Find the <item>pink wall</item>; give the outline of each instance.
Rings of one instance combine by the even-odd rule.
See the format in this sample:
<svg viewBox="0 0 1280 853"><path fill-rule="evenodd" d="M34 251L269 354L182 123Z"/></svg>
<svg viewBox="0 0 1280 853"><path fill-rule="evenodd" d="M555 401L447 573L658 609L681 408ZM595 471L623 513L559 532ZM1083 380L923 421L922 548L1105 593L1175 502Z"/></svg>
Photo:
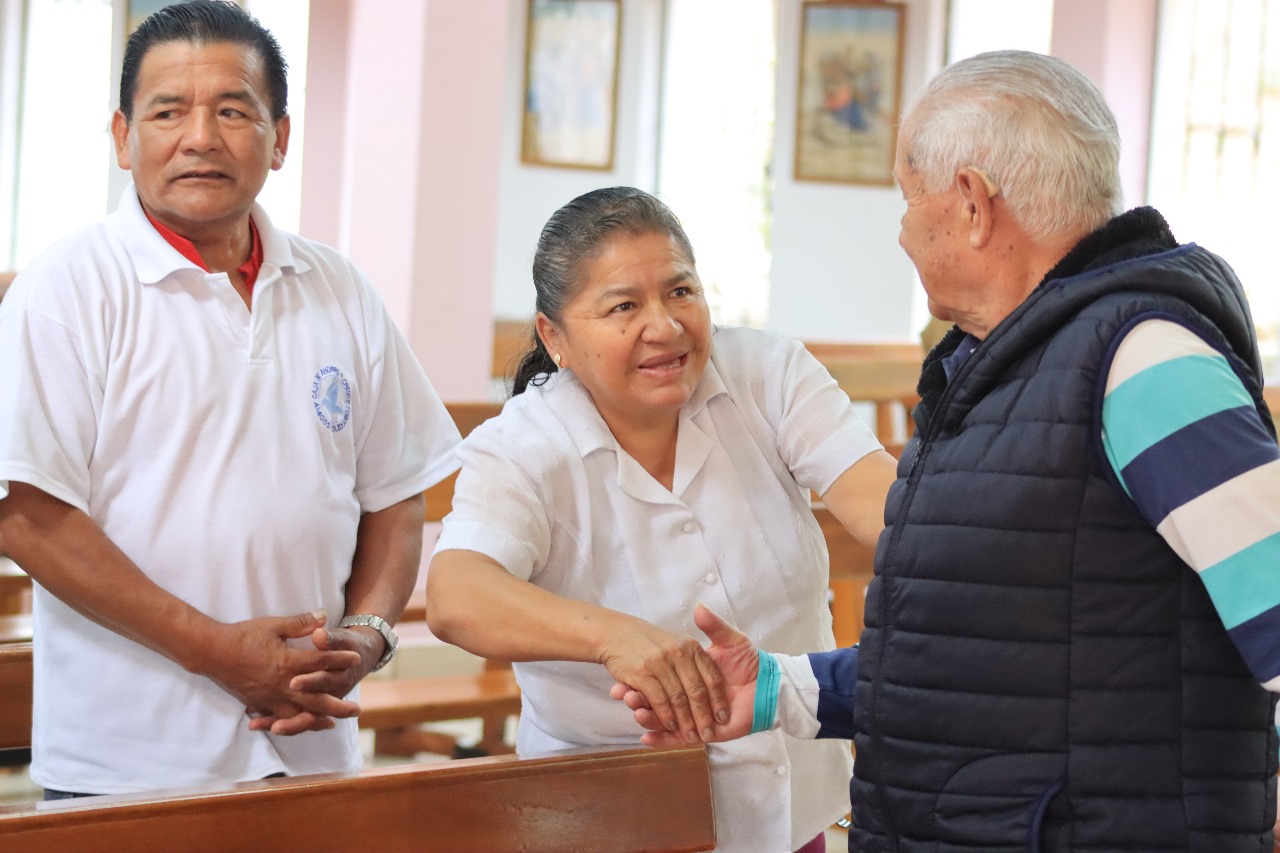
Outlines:
<svg viewBox="0 0 1280 853"><path fill-rule="evenodd" d="M388 3L383 0L312 0L306 145L303 168L303 233L346 251L372 281L445 400L475 400L488 398L493 308L493 261L497 228L499 141L501 137L508 5L504 0L424 0L412 3Z"/></svg>

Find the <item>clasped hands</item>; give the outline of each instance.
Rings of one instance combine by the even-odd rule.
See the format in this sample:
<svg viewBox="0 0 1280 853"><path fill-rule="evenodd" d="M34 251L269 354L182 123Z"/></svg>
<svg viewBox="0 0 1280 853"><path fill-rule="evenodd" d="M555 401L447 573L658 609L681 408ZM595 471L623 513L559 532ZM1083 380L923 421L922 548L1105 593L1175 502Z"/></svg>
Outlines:
<svg viewBox="0 0 1280 853"><path fill-rule="evenodd" d="M279 735L291 735L334 728L336 719L354 717L361 711L358 704L344 698L364 676L370 672L383 653L384 640L374 630L325 628L326 614L321 611L289 617L264 617L233 623L220 623L206 651L207 657L197 669L245 705L249 729ZM296 648L288 643L290 639L311 638L313 648Z"/></svg>
<svg viewBox="0 0 1280 853"><path fill-rule="evenodd" d="M610 691L611 698L622 701L632 711L637 722L647 730L640 739L647 746L669 747L687 744L720 742L744 736L751 730L759 663L758 651L746 636L700 604L694 611L695 624L712 642L705 650L689 639L697 650L688 652L703 676L681 694L688 700L676 703L670 688L657 678L637 679L621 678L610 668L618 681ZM694 680L685 677L685 685ZM705 684L705 689L699 689L697 684Z"/></svg>

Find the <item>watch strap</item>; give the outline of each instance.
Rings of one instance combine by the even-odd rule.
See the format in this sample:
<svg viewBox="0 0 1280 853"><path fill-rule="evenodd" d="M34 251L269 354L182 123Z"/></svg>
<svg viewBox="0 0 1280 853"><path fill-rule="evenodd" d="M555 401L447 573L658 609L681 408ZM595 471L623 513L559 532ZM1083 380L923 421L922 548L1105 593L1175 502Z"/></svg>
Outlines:
<svg viewBox="0 0 1280 853"><path fill-rule="evenodd" d="M389 623L381 617L371 614L353 614L355 615L344 616L339 623L338 628L346 628L354 626L371 627L382 635L386 644L386 650L370 672L375 672L383 668L394 656L398 643L398 638Z"/></svg>

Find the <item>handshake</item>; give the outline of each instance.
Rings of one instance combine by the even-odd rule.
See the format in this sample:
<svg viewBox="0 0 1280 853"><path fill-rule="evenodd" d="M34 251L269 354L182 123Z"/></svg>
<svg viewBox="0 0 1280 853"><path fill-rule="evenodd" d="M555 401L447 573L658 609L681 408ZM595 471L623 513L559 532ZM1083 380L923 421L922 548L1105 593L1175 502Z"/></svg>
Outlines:
<svg viewBox="0 0 1280 853"><path fill-rule="evenodd" d="M637 723L647 730L640 739L645 745L655 747L674 747L698 742L709 743L732 740L754 732L753 721L757 723L756 702L757 684L760 674L761 654L744 634L724 621L704 605L699 604L694 613L695 624L712 642L705 652L718 669L723 680L723 692L729 708L716 711L714 724L685 726L676 721L680 718L670 713L662 715L642 690L622 682L615 683L610 692L611 698L622 701L633 713Z"/></svg>

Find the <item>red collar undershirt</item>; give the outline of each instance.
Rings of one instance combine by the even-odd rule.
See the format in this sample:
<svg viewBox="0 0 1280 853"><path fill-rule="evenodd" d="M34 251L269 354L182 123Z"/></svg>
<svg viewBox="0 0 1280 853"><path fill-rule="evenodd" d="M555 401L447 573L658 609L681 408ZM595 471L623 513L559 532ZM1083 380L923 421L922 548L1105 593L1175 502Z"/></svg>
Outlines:
<svg viewBox="0 0 1280 853"><path fill-rule="evenodd" d="M209 270L192 242L163 224L144 210L148 220L162 237L185 258L198 266L205 271ZM249 258L236 270L244 275L247 290L251 295L263 262L263 249L256 226L250 218L252 249Z"/></svg>

